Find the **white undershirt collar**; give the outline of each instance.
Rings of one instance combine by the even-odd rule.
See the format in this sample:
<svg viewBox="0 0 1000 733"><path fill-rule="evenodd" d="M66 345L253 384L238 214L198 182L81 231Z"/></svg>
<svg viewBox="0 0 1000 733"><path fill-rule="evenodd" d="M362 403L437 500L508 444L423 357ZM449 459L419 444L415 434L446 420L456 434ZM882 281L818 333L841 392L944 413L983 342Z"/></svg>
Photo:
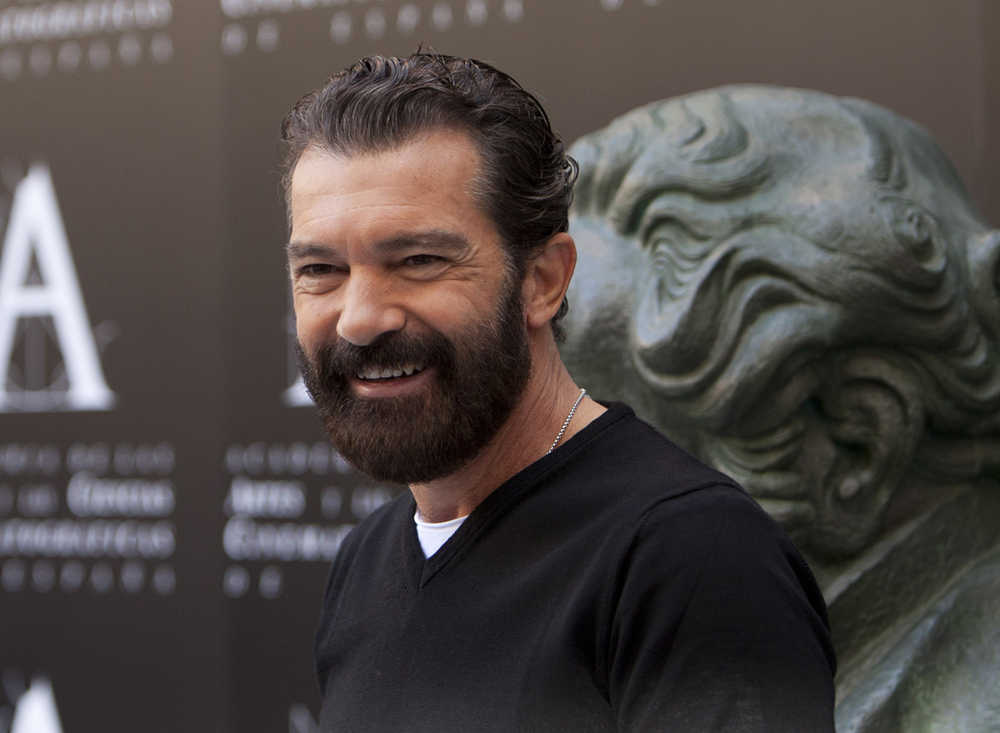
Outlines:
<svg viewBox="0 0 1000 733"><path fill-rule="evenodd" d="M413 516L419 541L425 557L429 558L452 536L466 519L468 515L437 523L427 522L421 517L418 509Z"/></svg>

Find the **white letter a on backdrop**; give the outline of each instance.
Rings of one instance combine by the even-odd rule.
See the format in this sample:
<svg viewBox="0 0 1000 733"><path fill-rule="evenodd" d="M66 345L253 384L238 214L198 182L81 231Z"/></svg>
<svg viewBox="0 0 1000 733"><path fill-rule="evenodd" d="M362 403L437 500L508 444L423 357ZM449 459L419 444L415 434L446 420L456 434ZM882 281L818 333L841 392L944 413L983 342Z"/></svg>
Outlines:
<svg viewBox="0 0 1000 733"><path fill-rule="evenodd" d="M76 411L109 409L114 401L114 395L106 384L89 324L50 174L46 166L34 165L18 185L14 194L0 262L0 412L17 411ZM53 389L8 391L10 370L19 319L50 317L65 369L68 388L55 394ZM33 254L37 263L41 284L28 284Z"/></svg>
<svg viewBox="0 0 1000 733"><path fill-rule="evenodd" d="M59 718L51 683L46 678L36 678L32 682L30 687L17 701L9 733L63 733Z"/></svg>

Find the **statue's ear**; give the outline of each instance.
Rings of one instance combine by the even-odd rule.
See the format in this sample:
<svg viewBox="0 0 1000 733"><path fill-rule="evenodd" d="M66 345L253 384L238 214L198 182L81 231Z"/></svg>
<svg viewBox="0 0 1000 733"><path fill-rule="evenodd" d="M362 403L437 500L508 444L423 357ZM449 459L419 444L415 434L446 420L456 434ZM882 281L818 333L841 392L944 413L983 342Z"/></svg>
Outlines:
<svg viewBox="0 0 1000 733"><path fill-rule="evenodd" d="M819 386L814 404L818 435L803 448L803 472L818 493L817 524L809 541L820 554L842 556L851 554L866 546L883 526L886 511L924 433L924 405L915 376L889 352L875 350L834 357L828 373L831 377Z"/></svg>

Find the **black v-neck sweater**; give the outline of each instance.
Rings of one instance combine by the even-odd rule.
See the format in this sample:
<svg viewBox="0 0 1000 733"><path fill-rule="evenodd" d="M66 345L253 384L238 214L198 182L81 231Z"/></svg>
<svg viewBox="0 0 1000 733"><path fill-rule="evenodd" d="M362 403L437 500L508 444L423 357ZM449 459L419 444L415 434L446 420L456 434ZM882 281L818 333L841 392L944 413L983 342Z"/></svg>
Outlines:
<svg viewBox="0 0 1000 733"><path fill-rule="evenodd" d="M413 498L406 494L377 511L349 535L332 567L317 638L316 659L323 700L320 722L323 731L505 731L833 731L833 657L823 600L807 565L772 519L730 479L687 455L621 405L614 406L555 451L519 472L486 498L435 555L425 560L416 535Z"/></svg>

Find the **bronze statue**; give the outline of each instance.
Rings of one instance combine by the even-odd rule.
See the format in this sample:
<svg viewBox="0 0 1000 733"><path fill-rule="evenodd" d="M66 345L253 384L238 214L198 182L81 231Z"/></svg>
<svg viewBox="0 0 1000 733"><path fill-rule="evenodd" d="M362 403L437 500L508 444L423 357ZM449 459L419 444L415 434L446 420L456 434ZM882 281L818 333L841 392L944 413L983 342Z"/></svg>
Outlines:
<svg viewBox="0 0 1000 733"><path fill-rule="evenodd" d="M794 89L734 85L640 107L577 142L571 152L582 165L570 228L581 253L571 292L563 354L577 381L597 395L626 401L679 444L736 478L776 517L806 554L826 595L839 659L837 723L841 731L1000 730L1000 359L1000 234L978 216L952 166L924 129L873 103Z"/></svg>

